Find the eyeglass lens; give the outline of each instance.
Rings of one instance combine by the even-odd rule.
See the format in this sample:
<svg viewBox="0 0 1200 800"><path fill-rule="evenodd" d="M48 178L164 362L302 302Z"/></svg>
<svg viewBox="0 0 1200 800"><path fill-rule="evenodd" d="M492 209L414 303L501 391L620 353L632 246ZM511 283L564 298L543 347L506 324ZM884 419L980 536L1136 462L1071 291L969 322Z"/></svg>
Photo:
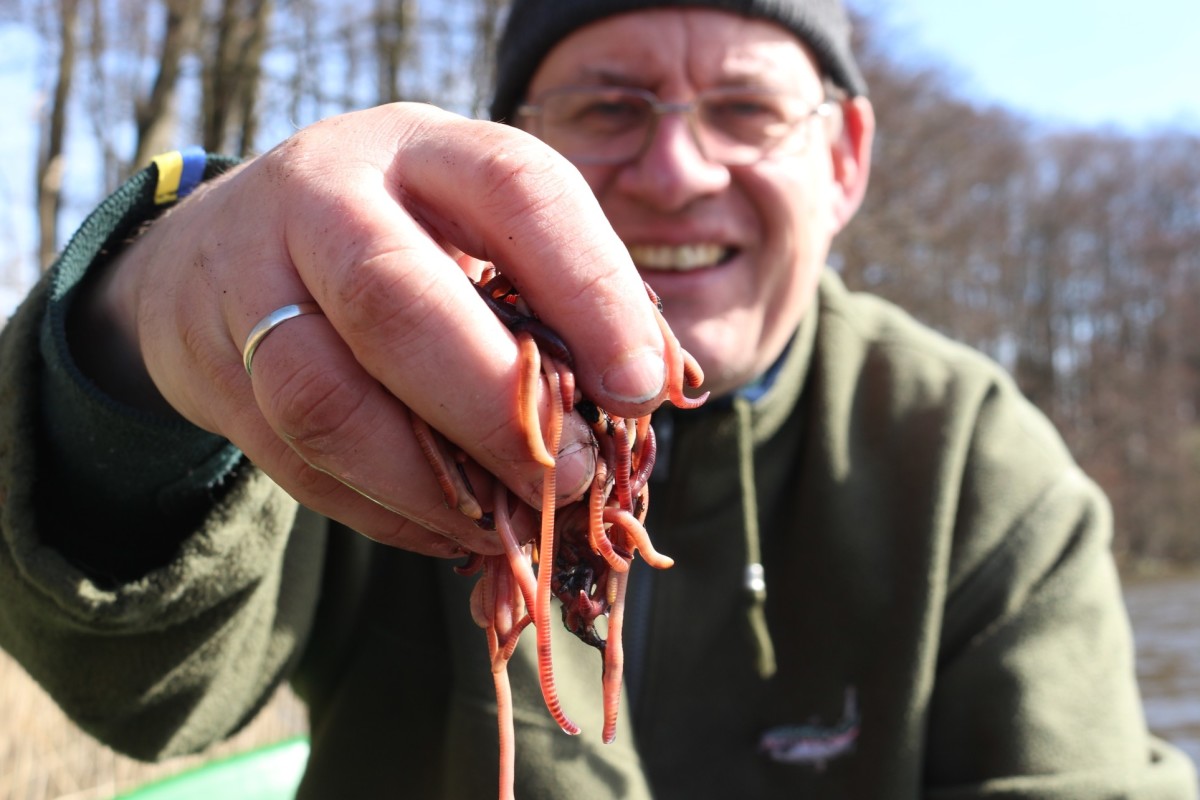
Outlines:
<svg viewBox="0 0 1200 800"><path fill-rule="evenodd" d="M724 164L746 164L756 162L796 136L799 123L820 111L797 97L782 93L737 89L718 89L700 93L692 103L663 103L650 93L632 89L602 87L591 89L569 89L547 93L533 110L537 112L538 135L570 159L583 164L612 164L636 159L649 144L661 115L669 113L686 113L690 128L703 157Z"/></svg>

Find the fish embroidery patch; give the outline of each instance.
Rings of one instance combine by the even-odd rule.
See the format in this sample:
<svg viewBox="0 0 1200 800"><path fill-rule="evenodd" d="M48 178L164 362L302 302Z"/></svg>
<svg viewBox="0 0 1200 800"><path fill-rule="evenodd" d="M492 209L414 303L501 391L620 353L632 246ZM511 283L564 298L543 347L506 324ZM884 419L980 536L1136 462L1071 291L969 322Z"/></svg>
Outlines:
<svg viewBox="0 0 1200 800"><path fill-rule="evenodd" d="M860 731L860 720L855 687L847 687L845 694L844 706L841 719L833 726L822 726L816 722L804 725L787 725L771 728L762 735L759 747L771 760L784 764L812 766L822 771L827 763L852 751Z"/></svg>

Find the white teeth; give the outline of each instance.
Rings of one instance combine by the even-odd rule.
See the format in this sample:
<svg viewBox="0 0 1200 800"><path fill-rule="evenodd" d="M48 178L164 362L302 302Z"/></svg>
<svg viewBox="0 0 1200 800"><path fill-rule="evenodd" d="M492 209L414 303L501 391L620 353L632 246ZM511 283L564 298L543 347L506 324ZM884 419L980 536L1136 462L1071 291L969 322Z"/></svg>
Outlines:
<svg viewBox="0 0 1200 800"><path fill-rule="evenodd" d="M632 259L638 267L655 270L686 271L713 266L721 261L726 252L726 248L716 244L662 245L641 245L628 245Z"/></svg>

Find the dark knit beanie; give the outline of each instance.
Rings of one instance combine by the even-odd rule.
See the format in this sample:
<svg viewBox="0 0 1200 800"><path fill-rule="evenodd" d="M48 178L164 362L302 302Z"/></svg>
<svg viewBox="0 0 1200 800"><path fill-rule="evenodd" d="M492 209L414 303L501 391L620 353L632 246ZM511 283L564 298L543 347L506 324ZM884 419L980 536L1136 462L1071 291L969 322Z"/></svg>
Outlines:
<svg viewBox="0 0 1200 800"><path fill-rule="evenodd" d="M852 96L866 94L867 88L850 49L850 23L840 0L513 0L508 19L497 49L496 86L490 111L493 120L507 120L522 101L529 81L544 57L558 42L579 28L603 18L626 12L656 8L700 7L717 9L774 22L791 31L811 48L825 74Z"/></svg>

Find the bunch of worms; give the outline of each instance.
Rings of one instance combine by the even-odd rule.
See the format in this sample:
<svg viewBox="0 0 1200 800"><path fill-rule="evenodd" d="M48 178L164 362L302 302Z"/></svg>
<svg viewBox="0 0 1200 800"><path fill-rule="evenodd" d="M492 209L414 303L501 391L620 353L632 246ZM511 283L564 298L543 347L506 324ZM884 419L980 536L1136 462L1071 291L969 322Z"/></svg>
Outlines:
<svg viewBox="0 0 1200 800"><path fill-rule="evenodd" d="M668 569L674 561L656 550L644 525L649 501L649 480L657 449L649 415L637 418L615 417L577 391L571 356L563 341L528 309L511 283L490 266L475 285L481 297L515 337L520 351L521 374L516 391L521 429L532 457L544 467L539 533L532 541L519 542L512 521L512 495L502 483L495 480L490 512L485 513L468 480L463 455L414 414L413 429L448 503L483 527L496 529L505 551L502 555L472 554L465 565L455 568L462 574L480 576L471 594L470 609L474 621L485 630L498 707L500 798L513 798L515 755L513 708L507 666L522 632L532 624L535 628L540 688L549 713L565 733L575 735L581 730L565 713L558 697L551 655L552 597L559 601L562 622L576 637L600 651L602 662L603 742L615 739L623 670L622 632L628 576L637 553L653 568ZM577 413L592 427L596 456L593 480L581 499L557 509L556 460L566 414ZM697 363L681 346L665 321L657 295L646 286L664 337L668 400L679 408L696 408L708 397L687 398L685 388L698 389L704 377ZM536 399L543 375L549 384L549 417L541 420ZM595 623L606 616L606 635L602 636Z"/></svg>

